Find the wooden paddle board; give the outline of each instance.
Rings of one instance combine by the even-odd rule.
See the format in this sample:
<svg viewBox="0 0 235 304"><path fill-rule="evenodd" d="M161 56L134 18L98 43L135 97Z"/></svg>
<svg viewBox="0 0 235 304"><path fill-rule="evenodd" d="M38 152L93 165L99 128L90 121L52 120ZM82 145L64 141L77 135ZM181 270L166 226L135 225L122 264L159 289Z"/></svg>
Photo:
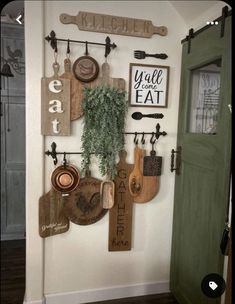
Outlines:
<svg viewBox="0 0 235 304"><path fill-rule="evenodd" d="M74 24L78 25L79 30L106 33L121 35L147 38L151 38L153 34L157 34L163 36L167 35L167 27L163 26L153 26L152 21L140 19L124 17L109 15L80 11L77 16L73 16L66 14L60 14L60 21L64 24Z"/></svg>
<svg viewBox="0 0 235 304"><path fill-rule="evenodd" d="M112 78L110 75L110 65L106 62L102 64L101 71L101 76L92 82L88 84L86 84L86 87L92 88L96 87L100 85L108 85L117 89L124 90L125 90L125 80L122 78Z"/></svg>
<svg viewBox="0 0 235 304"><path fill-rule="evenodd" d="M84 95L83 91L84 87L84 84L75 77L72 72L71 67L71 63L70 59L66 58L64 61L64 73L59 77L61 78L70 80L70 120L75 120L79 118L83 115L82 104L83 97Z"/></svg>
<svg viewBox="0 0 235 304"><path fill-rule="evenodd" d="M134 165L126 163L126 151L123 150L119 153L120 159L117 165L117 175L114 180L115 186L115 202L113 207L109 211L109 251L122 251L131 250L132 226L132 218L133 198L130 194L128 187L129 187L129 176L133 169Z"/></svg>
<svg viewBox="0 0 235 304"><path fill-rule="evenodd" d="M48 192L39 198L39 235L43 238L63 233L69 230L69 221L64 214L64 204L66 197L62 198L61 194L52 189Z"/></svg>
<svg viewBox="0 0 235 304"><path fill-rule="evenodd" d="M144 176L143 174L143 181L142 190L139 195L135 196L134 198L134 202L137 203L146 203L150 201L156 196L159 191L160 185L160 180L159 176ZM141 172L143 172L143 169L144 157L142 156L140 160L140 164ZM145 153L142 154L144 155Z"/></svg>

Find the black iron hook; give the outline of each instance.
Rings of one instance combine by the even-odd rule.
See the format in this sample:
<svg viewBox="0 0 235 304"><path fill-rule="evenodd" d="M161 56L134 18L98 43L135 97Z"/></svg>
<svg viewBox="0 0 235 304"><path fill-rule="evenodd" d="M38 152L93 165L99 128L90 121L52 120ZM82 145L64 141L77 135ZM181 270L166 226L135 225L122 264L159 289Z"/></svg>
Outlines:
<svg viewBox="0 0 235 304"><path fill-rule="evenodd" d="M89 53L88 52L88 43L89 42L85 41L85 54L87 57Z"/></svg>
<svg viewBox="0 0 235 304"><path fill-rule="evenodd" d="M64 169L66 167L67 163L66 156L66 152L64 152L63 155L64 155L63 159L63 163Z"/></svg>
<svg viewBox="0 0 235 304"><path fill-rule="evenodd" d="M141 141L142 145L146 144L145 143L145 137L144 139L145 133L143 131Z"/></svg>
<svg viewBox="0 0 235 304"><path fill-rule="evenodd" d="M152 136L151 137L150 142L152 145L152 147L155 143L156 141L156 137L154 141L153 139L155 135L156 136L154 132L152 132Z"/></svg>
<svg viewBox="0 0 235 304"><path fill-rule="evenodd" d="M70 40L68 38L67 43L67 54L70 54Z"/></svg>
<svg viewBox="0 0 235 304"><path fill-rule="evenodd" d="M137 146L138 145L137 132L135 132L134 142Z"/></svg>

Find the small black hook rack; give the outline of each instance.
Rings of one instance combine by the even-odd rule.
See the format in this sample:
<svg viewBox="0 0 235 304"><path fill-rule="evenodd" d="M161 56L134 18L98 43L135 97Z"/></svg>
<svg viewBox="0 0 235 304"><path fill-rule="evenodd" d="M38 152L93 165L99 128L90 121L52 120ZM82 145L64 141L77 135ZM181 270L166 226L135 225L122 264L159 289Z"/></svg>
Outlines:
<svg viewBox="0 0 235 304"><path fill-rule="evenodd" d="M156 132L125 132L122 134L129 135L135 135L134 142L135 143L137 142L138 143L137 135L142 135L142 139L143 139L145 135L151 135L157 139L159 139L160 136L166 136L167 134L165 131L161 132L160 131L160 126L159 122L156 126ZM153 138L152 139L153 141Z"/></svg>
<svg viewBox="0 0 235 304"><path fill-rule="evenodd" d="M68 39L58 38L56 37L56 33L52 30L49 35L45 37L45 41L46 40L51 43L50 44L53 50L55 50L56 53L57 51L57 41L63 41L68 43L68 41L74 43L82 43L86 45L87 46L88 44L92 45L96 45L105 46L105 57L107 57L110 53L112 48L113 49L117 47L118 46L114 43L111 43L111 41L109 37L107 36L105 40L105 43L101 43L89 41L83 41Z"/></svg>
<svg viewBox="0 0 235 304"><path fill-rule="evenodd" d="M156 140L159 139L160 136L166 136L167 134L165 131L161 132L160 131L160 126L159 122L156 126L156 132L125 132L122 134L127 135L135 135L134 139L134 143L137 145L138 144L138 140L137 135L142 135L141 142L143 145L145 142L144 136L147 135L152 135L151 140L150 139L151 144L154 144ZM53 160L55 166L58 162L57 155L64 155L63 160L63 164L65 165L67 164L66 155L76 154L80 155L84 153L82 152L57 152L56 149L57 146L55 142L52 142L51 147L51 151L48 150L44 153L48 156L50 156L54 159ZM153 142L153 138L155 137L154 143ZM89 153L92 154L96 154L94 153Z"/></svg>
<svg viewBox="0 0 235 304"><path fill-rule="evenodd" d="M57 152L56 149L57 146L55 142L52 142L51 147L51 151L47 150L45 153L45 155L50 156L53 158L54 165L56 165L58 162L57 155L64 155L63 160L62 162L65 167L67 164L66 155L79 154L83 154L83 152ZM92 154L96 154L94 153L89 153Z"/></svg>

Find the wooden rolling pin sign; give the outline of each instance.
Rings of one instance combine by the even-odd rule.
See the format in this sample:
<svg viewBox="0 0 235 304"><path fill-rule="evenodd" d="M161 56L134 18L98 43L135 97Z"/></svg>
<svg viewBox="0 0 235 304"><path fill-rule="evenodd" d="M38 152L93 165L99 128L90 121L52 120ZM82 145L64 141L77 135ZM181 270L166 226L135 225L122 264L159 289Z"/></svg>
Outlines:
<svg viewBox="0 0 235 304"><path fill-rule="evenodd" d="M120 35L131 36L146 38L151 38L153 34L157 34L162 36L166 36L168 31L165 26L154 26L151 21L147 20L116 16L109 15L99 14L88 12L80 11L77 16L73 16L66 14L60 14L60 21L64 24L77 24L80 31L81 30L95 32L107 33Z"/></svg>

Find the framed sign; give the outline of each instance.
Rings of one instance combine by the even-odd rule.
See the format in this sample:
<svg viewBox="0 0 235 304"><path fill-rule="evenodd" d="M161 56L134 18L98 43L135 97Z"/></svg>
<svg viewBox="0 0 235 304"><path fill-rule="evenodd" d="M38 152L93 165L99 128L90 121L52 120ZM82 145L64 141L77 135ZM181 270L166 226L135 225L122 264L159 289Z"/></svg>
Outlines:
<svg viewBox="0 0 235 304"><path fill-rule="evenodd" d="M169 72L169 66L165 66L149 65L130 63L129 93L129 98L130 106L147 107L167 107L168 92Z"/></svg>

